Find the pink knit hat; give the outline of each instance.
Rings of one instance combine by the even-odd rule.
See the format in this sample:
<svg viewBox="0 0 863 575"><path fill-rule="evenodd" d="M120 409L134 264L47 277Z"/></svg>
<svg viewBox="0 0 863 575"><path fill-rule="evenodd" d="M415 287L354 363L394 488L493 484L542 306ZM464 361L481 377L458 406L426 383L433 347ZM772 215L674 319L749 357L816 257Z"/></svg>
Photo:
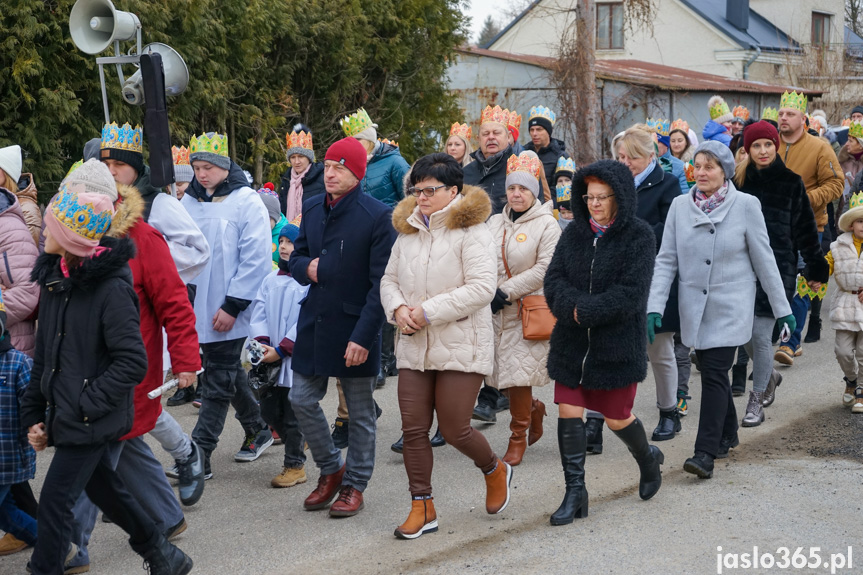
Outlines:
<svg viewBox="0 0 863 575"><path fill-rule="evenodd" d="M101 239L110 227L114 211L112 196L116 199L116 187L113 177L107 167L96 159L91 159L68 175L60 185L59 192L52 200L45 212L45 225L50 235L68 252L81 257L90 257L98 246ZM105 195L109 189L113 190L113 194Z"/></svg>

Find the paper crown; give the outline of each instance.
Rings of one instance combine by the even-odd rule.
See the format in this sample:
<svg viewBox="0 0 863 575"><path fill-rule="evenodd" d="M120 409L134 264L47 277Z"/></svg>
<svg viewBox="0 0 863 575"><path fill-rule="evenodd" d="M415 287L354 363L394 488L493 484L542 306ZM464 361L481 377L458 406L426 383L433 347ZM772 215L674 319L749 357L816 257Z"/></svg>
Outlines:
<svg viewBox="0 0 863 575"><path fill-rule="evenodd" d="M529 121L535 118L543 118L547 120L554 126L556 119L556 115L553 111L546 107L542 106L535 106L530 109L529 114Z"/></svg>
<svg viewBox="0 0 863 575"><path fill-rule="evenodd" d="M534 176L539 180L543 171L542 161L537 157L523 153L517 156L513 155L507 160L506 175L516 172L526 172Z"/></svg>
<svg viewBox="0 0 863 575"><path fill-rule="evenodd" d="M849 127L851 123L851 119L850 118L846 118L842 120L841 125L843 127Z"/></svg>
<svg viewBox="0 0 863 575"><path fill-rule="evenodd" d="M695 180L694 170L694 166L691 161L685 164L684 168L684 172L687 182L694 182Z"/></svg>
<svg viewBox="0 0 863 575"><path fill-rule="evenodd" d="M822 130L822 126L821 122L819 118L814 116L809 116L809 127L820 134Z"/></svg>
<svg viewBox="0 0 863 575"><path fill-rule="evenodd" d="M466 123L462 124L458 122L452 124L449 135L451 136L455 135L460 137L466 141L470 141L472 137L472 129L470 125Z"/></svg>
<svg viewBox="0 0 863 575"><path fill-rule="evenodd" d="M522 116L513 110L510 114L509 120L508 122L508 126L519 130L522 122Z"/></svg>
<svg viewBox="0 0 863 575"><path fill-rule="evenodd" d="M733 109L732 114L735 118L739 118L745 121L749 119L750 115L750 111L744 106L738 105Z"/></svg>
<svg viewBox="0 0 863 575"><path fill-rule="evenodd" d="M857 121L853 121L855 122L850 122L849 127L848 133L849 137L855 137L853 138L863 139L863 122Z"/></svg>
<svg viewBox="0 0 863 575"><path fill-rule="evenodd" d="M711 120L715 120L723 116L731 116L731 112L728 105L726 101L720 97L713 105L709 107L709 112Z"/></svg>
<svg viewBox="0 0 863 575"><path fill-rule="evenodd" d="M340 120L340 125L346 136L353 137L370 127L375 127L369 115L364 108L359 108L356 112Z"/></svg>
<svg viewBox="0 0 863 575"><path fill-rule="evenodd" d="M489 104L483 111L481 115L481 124L492 122L501 124L505 126L511 125L510 117L514 113L509 110L501 108L498 104L492 108Z"/></svg>
<svg viewBox="0 0 863 575"><path fill-rule="evenodd" d="M571 158L566 158L562 156L558 158L557 164L555 170L555 174L559 172L570 172L574 173L576 169L574 160Z"/></svg>
<svg viewBox="0 0 863 575"><path fill-rule="evenodd" d="M189 153L189 149L184 146L179 147L175 146L172 146L172 156L174 165L190 165Z"/></svg>
<svg viewBox="0 0 863 575"><path fill-rule="evenodd" d="M671 124L669 133L675 130L680 130L687 134L688 134L689 130L689 126L687 122L681 119L677 119Z"/></svg>
<svg viewBox="0 0 863 575"><path fill-rule="evenodd" d="M77 192L70 192L65 182L59 186L59 192L51 203L50 208L57 221L78 235L91 240L98 240L106 233L112 222L112 213L107 210L97 214L94 206L88 203L80 204Z"/></svg>
<svg viewBox="0 0 863 575"><path fill-rule="evenodd" d="M849 210L854 208L863 207L863 191L858 191L851 196L849 203Z"/></svg>
<svg viewBox="0 0 863 575"><path fill-rule="evenodd" d="M390 140L387 138L379 138L378 141L379 141L383 144L389 144L393 146L398 148L400 146L399 145L396 141Z"/></svg>
<svg viewBox="0 0 863 575"><path fill-rule="evenodd" d="M647 126L653 131L659 135L668 136L670 132L670 121L666 119L658 119L648 118L646 121Z"/></svg>
<svg viewBox="0 0 863 575"><path fill-rule="evenodd" d="M312 134L304 131L292 132L286 134L286 143L288 149L295 148L301 148L309 150L313 150L313 145Z"/></svg>
<svg viewBox="0 0 863 575"><path fill-rule="evenodd" d="M130 124L126 123L121 127L114 123L103 125L102 134L101 149L114 149L143 153L143 137L142 128L139 126L132 128Z"/></svg>
<svg viewBox="0 0 863 575"><path fill-rule="evenodd" d="M216 133L211 137L205 133L199 136L192 136L189 146L189 154L204 153L210 153L221 156L228 157L228 139L226 134L220 134Z"/></svg>
<svg viewBox="0 0 863 575"><path fill-rule="evenodd" d="M564 202L571 201L571 189L572 183L559 183L556 187L556 198L558 203Z"/></svg>
<svg viewBox="0 0 863 575"><path fill-rule="evenodd" d="M784 92L780 100L780 104L779 108L788 108L797 110L805 114L807 109L808 99L804 93L798 93L795 91L790 92Z"/></svg>
<svg viewBox="0 0 863 575"><path fill-rule="evenodd" d="M778 109L771 107L765 107L762 112L761 117L762 120L771 120L775 122L778 121Z"/></svg>
<svg viewBox="0 0 863 575"><path fill-rule="evenodd" d="M70 174L76 170L78 168L83 165L84 162L83 159L76 161L70 168L67 173L64 177L64 179L68 178Z"/></svg>

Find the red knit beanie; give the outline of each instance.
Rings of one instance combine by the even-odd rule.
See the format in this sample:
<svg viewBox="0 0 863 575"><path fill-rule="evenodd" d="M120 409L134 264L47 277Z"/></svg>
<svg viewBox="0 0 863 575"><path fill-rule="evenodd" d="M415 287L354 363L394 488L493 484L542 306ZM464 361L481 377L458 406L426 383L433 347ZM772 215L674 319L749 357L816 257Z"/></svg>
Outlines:
<svg viewBox="0 0 863 575"><path fill-rule="evenodd" d="M743 132L744 148L748 155L751 146L757 139L768 139L772 141L777 149L779 148L779 135L777 129L769 122L762 120L745 127Z"/></svg>
<svg viewBox="0 0 863 575"><path fill-rule="evenodd" d="M514 141L517 141L520 134L520 133L518 128L514 126L507 126L508 129L512 136Z"/></svg>
<svg viewBox="0 0 863 575"><path fill-rule="evenodd" d="M365 175L367 163L367 152L363 145L356 139L352 137L347 137L333 143L328 149L325 156L325 160L331 160L342 164L355 175L358 179L362 180Z"/></svg>

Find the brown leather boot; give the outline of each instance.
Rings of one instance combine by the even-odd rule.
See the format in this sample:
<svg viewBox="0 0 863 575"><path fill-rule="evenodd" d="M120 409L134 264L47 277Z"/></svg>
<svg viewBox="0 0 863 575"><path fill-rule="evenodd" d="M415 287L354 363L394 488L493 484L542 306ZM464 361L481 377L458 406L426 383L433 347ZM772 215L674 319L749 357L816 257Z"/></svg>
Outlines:
<svg viewBox="0 0 863 575"><path fill-rule="evenodd" d="M304 503L305 510L317 510L325 508L340 490L343 476L345 472L345 466L344 463L340 470L333 474L319 476L318 487L307 497Z"/></svg>
<svg viewBox="0 0 863 575"><path fill-rule="evenodd" d="M538 441L543 435L543 419L547 414L545 404L541 401L534 398L532 402L531 418L528 439L528 446L532 445Z"/></svg>
<svg viewBox="0 0 863 575"><path fill-rule="evenodd" d="M531 421L532 395L532 387L514 387L506 390L510 403L511 420L510 427L512 432L506 453L503 457L503 461L513 466L520 464L527 446L527 431Z"/></svg>
<svg viewBox="0 0 863 575"><path fill-rule="evenodd" d="M406 521L395 530L394 534L397 538L404 539L416 539L425 533L429 533L438 531L438 524L432 496L417 496L412 500L411 511Z"/></svg>
<svg viewBox="0 0 863 575"><path fill-rule="evenodd" d="M496 514L502 512L508 504L510 497L510 486L512 475L512 467L498 458L495 469L491 472L485 475L485 479L487 488L486 505L487 514Z"/></svg>

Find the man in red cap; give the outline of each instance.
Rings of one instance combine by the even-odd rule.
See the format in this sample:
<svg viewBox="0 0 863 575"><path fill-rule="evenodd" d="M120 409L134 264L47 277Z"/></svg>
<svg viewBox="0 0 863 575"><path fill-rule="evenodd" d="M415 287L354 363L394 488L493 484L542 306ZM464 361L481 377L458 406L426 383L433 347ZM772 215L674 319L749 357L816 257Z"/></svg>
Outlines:
<svg viewBox="0 0 863 575"><path fill-rule="evenodd" d="M391 223L391 208L362 191L361 181L365 175L367 158L365 148L353 137L336 141L327 151L324 163L324 180L327 193L310 198L304 203L299 234L289 263L290 273L301 285L311 285L299 316L292 365L294 376L290 399L315 462L321 473L317 487L304 502L306 510L324 509L339 494L329 513L334 517L354 516L363 508L363 494L374 469L376 417L373 393L379 368L381 328L385 320L379 289L396 235ZM347 462L342 462L341 451L334 446L328 422L319 404L326 393L330 376L340 378L350 416Z"/></svg>

